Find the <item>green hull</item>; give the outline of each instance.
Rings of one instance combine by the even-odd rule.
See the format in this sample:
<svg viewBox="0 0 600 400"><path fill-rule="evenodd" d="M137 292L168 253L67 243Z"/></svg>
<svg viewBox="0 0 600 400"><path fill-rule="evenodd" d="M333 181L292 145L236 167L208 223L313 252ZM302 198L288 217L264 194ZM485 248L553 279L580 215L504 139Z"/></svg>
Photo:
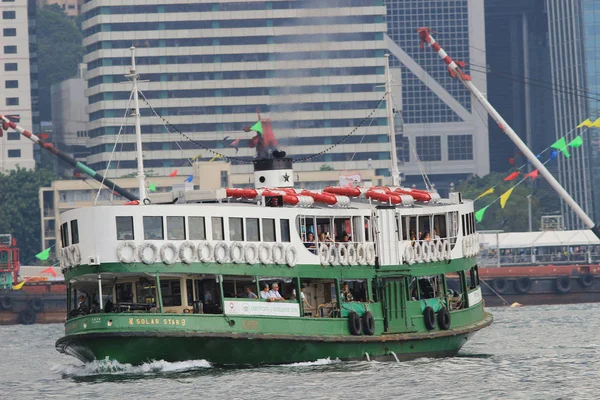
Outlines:
<svg viewBox="0 0 600 400"><path fill-rule="evenodd" d="M288 335L202 333L186 331L166 332L122 332L79 334L72 335L61 338L56 345L58 351L74 356L85 362L96 360L109 359L136 365L155 360L174 362L204 359L215 365L252 365L308 362L326 358L345 360L387 360L394 359L405 360L423 357L443 357L455 355L461 348L472 334L492 323L492 314L485 313L484 318L477 323L446 331L434 331L430 333L416 333L367 336L310 336Z"/></svg>

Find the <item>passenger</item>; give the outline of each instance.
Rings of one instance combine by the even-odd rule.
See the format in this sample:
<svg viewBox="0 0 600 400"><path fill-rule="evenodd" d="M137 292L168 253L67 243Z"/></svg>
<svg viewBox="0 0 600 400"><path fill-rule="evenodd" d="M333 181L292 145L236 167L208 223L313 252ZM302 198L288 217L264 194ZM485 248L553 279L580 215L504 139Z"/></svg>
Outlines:
<svg viewBox="0 0 600 400"><path fill-rule="evenodd" d="M437 232L435 228L433 231L433 236L434 240L439 240L441 239L439 235L438 236Z"/></svg>
<svg viewBox="0 0 600 400"><path fill-rule="evenodd" d="M324 243L329 243L333 242L329 236L329 233L325 234L325 232L321 232L320 234L319 232L319 242Z"/></svg>
<svg viewBox="0 0 600 400"><path fill-rule="evenodd" d="M278 290L279 288L278 283L274 283L272 284L272 288L268 293L268 301L285 301L285 300L281 295Z"/></svg>
<svg viewBox="0 0 600 400"><path fill-rule="evenodd" d="M79 301L78 305L77 310L80 315L85 315L89 313L89 310L86 304L85 303L86 298L84 294L79 297Z"/></svg>
<svg viewBox="0 0 600 400"><path fill-rule="evenodd" d="M355 301L354 300L354 298L351 292L350 292L348 283L344 283L343 288L341 295L342 301L349 302Z"/></svg>
<svg viewBox="0 0 600 400"><path fill-rule="evenodd" d="M265 283L263 286L263 290L260 293L260 294L261 299L268 299L269 297L269 293L270 293L269 289L269 285Z"/></svg>
<svg viewBox="0 0 600 400"><path fill-rule="evenodd" d="M344 233L342 238L342 242L350 242L350 236L346 233Z"/></svg>
<svg viewBox="0 0 600 400"><path fill-rule="evenodd" d="M256 294L252 292L251 288L248 286L246 286L245 289L245 296L246 298L255 299L257 298L257 296Z"/></svg>
<svg viewBox="0 0 600 400"><path fill-rule="evenodd" d="M312 232L309 232L304 244L306 248L315 248L315 240L314 236Z"/></svg>
<svg viewBox="0 0 600 400"><path fill-rule="evenodd" d="M431 237L429 233L430 232L425 232L420 238L421 241L431 241Z"/></svg>
<svg viewBox="0 0 600 400"><path fill-rule="evenodd" d="M307 300L305 294L305 286L302 286L301 291L301 300L307 309L308 308L312 308L312 307Z"/></svg>

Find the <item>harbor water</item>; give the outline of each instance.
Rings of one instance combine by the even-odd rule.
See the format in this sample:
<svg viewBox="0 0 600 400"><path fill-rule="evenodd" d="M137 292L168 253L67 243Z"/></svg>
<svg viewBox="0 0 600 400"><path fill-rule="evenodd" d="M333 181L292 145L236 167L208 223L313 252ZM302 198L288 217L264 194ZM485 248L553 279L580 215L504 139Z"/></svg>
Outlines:
<svg viewBox="0 0 600 400"><path fill-rule="evenodd" d="M344 362L328 359L307 363L255 368L216 368L202 360L179 363L153 362L139 366L123 365L107 361L84 364L73 358L56 353L53 342L62 334L62 325L0 326L0 360L2 372L0 382L2 398L15 400L48 398L61 399L145 398L176 399L253 399L257 398L282 399L420 399L600 399L600 304L571 305L490 309L495 317L494 325L472 337L457 357L441 359L422 359L406 362Z"/></svg>

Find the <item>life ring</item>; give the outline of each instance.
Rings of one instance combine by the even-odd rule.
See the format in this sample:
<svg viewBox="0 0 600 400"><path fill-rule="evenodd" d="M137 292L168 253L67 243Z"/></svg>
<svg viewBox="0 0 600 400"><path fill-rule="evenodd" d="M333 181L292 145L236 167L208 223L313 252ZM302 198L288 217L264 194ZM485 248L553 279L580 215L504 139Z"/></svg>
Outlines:
<svg viewBox="0 0 600 400"><path fill-rule="evenodd" d="M404 261L409 264L411 265L415 263L415 250L411 245L407 245L405 248L404 255Z"/></svg>
<svg viewBox="0 0 600 400"><path fill-rule="evenodd" d="M117 257L119 262L123 264L129 264L134 262L136 253L137 247L134 242L130 241L123 241L125 242L121 242L117 248ZM128 247L131 251L131 255L129 257L125 257L123 254L123 250Z"/></svg>
<svg viewBox="0 0 600 400"><path fill-rule="evenodd" d="M501 294L506 292L507 286L507 282L505 278L495 278L492 282L493 289L497 292Z"/></svg>
<svg viewBox="0 0 600 400"><path fill-rule="evenodd" d="M19 320L21 324L26 325L30 325L35 323L36 321L36 314L33 310L29 309L23 309L19 314Z"/></svg>
<svg viewBox="0 0 600 400"><path fill-rule="evenodd" d="M429 242L422 242L421 244L423 255L423 262L425 262L427 263L432 261L431 247Z"/></svg>
<svg viewBox="0 0 600 400"><path fill-rule="evenodd" d="M564 294L568 293L571 289L571 281L569 276L561 276L556 279L556 290L560 293Z"/></svg>
<svg viewBox="0 0 600 400"><path fill-rule="evenodd" d="M261 263L266 265L270 263L271 255L272 257L272 252L270 246L266 243L260 243L258 247L258 256Z"/></svg>
<svg viewBox="0 0 600 400"><path fill-rule="evenodd" d="M140 246L138 253L138 255L140 259L143 263L147 265L151 265L155 262L157 253L158 253L158 250L156 245L150 242L147 242ZM150 249L153 251L152 252L151 256L146 256L146 249Z"/></svg>
<svg viewBox="0 0 600 400"><path fill-rule="evenodd" d="M203 241L198 244L197 253L198 258L202 263L206 263L211 261L213 256L213 247L211 243L207 241Z"/></svg>
<svg viewBox="0 0 600 400"><path fill-rule="evenodd" d="M81 261L81 253L78 245L72 245L70 248L71 258L73 266L77 266L80 265Z"/></svg>
<svg viewBox="0 0 600 400"><path fill-rule="evenodd" d="M444 245L442 241L440 240L439 240L435 243L436 253L436 257L438 261L440 261L444 259Z"/></svg>
<svg viewBox="0 0 600 400"><path fill-rule="evenodd" d="M590 273L585 273L579 277L579 281L582 287L587 288L591 287L593 283L594 277L595 276Z"/></svg>
<svg viewBox="0 0 600 400"><path fill-rule="evenodd" d="M331 244L329 251L329 264L332 265L339 265L339 256L340 256L338 248L332 245Z"/></svg>
<svg viewBox="0 0 600 400"><path fill-rule="evenodd" d="M424 321L425 325L428 330L434 330L436 326L436 322L435 313L432 307L428 306L424 309L423 313Z"/></svg>
<svg viewBox="0 0 600 400"><path fill-rule="evenodd" d="M374 243L367 243L366 248L366 263L371 266L375 265L376 255L376 253Z"/></svg>
<svg viewBox="0 0 600 400"><path fill-rule="evenodd" d="M277 243L272 247L272 252L273 262L280 265L284 264L286 262L285 257L285 249L283 244L281 243Z"/></svg>
<svg viewBox="0 0 600 400"><path fill-rule="evenodd" d="M440 311L438 313L437 321L439 326L441 330L447 330L450 328L451 322L451 317L449 311L444 307L442 307Z"/></svg>
<svg viewBox="0 0 600 400"><path fill-rule="evenodd" d="M5 296L1 298L0 303L0 308L4 310L8 310L12 308L12 300L9 296Z"/></svg>
<svg viewBox="0 0 600 400"><path fill-rule="evenodd" d="M324 243L322 243L319 247L319 257L320 261L323 266L329 265L330 251L330 247Z"/></svg>
<svg viewBox="0 0 600 400"><path fill-rule="evenodd" d="M420 243L419 242L415 242L414 245L414 258L415 262L419 263L423 262L423 250Z"/></svg>
<svg viewBox="0 0 600 400"><path fill-rule="evenodd" d="M244 249L244 258L247 264L248 264L252 265L257 263L258 261L258 250L257 246L253 243L247 243Z"/></svg>
<svg viewBox="0 0 600 400"><path fill-rule="evenodd" d="M42 312L44 309L44 304L41 298L37 297L30 299L29 304L30 308L37 313L38 312Z"/></svg>
<svg viewBox="0 0 600 400"><path fill-rule="evenodd" d="M448 240L444 240L444 242L443 247L444 245L443 256L444 260L450 260L451 258L451 246L449 241Z"/></svg>
<svg viewBox="0 0 600 400"><path fill-rule="evenodd" d="M338 248L337 248L339 255L339 263L342 265L348 265L348 260L347 247L343 244L339 244Z"/></svg>
<svg viewBox="0 0 600 400"><path fill-rule="evenodd" d="M518 293L524 294L529 292L531 290L532 284L531 280L529 277L525 276L521 276L514 281L515 289Z"/></svg>
<svg viewBox="0 0 600 400"><path fill-rule="evenodd" d="M217 263L221 264L225 262L226 262L228 253L229 251L227 243L223 242L218 242L214 247L214 258Z"/></svg>
<svg viewBox="0 0 600 400"><path fill-rule="evenodd" d="M179 249L179 257L183 263L188 264L192 264L194 261L196 253L196 249L193 243L189 241L185 241L187 242L182 243ZM190 249L190 252L186 251ZM187 255L190 254L191 252L191 255Z"/></svg>
<svg viewBox="0 0 600 400"><path fill-rule="evenodd" d="M375 332L375 323L374 318L371 312L369 311L368 311L364 313L362 317L362 321L363 333L370 336L374 334Z"/></svg>
<svg viewBox="0 0 600 400"><path fill-rule="evenodd" d="M172 243L170 242L166 242L168 243L163 244L160 250L161 261L162 260L164 264L168 265L172 265L176 262L177 258L177 250L176 246ZM170 257L167 256L167 250L171 250L172 256Z"/></svg>
<svg viewBox="0 0 600 400"><path fill-rule="evenodd" d="M359 243L356 250L357 254L356 260L359 265L365 265L366 263L366 247L365 243Z"/></svg>
<svg viewBox="0 0 600 400"><path fill-rule="evenodd" d="M288 266L292 268L296 266L297 262L297 252L296 248L292 245L289 245L286 250L285 253L285 260Z"/></svg>
<svg viewBox="0 0 600 400"><path fill-rule="evenodd" d="M232 243L229 249L229 256L232 262L237 264L245 262L244 261L244 247L242 243L238 241L239 242L236 242Z"/></svg>
<svg viewBox="0 0 600 400"><path fill-rule="evenodd" d="M354 244L350 243L347 247L348 257L347 256L348 264L349 265L356 265L357 263L357 253L356 248Z"/></svg>
<svg viewBox="0 0 600 400"><path fill-rule="evenodd" d="M348 324L350 332L353 335L358 336L362 334L362 323L361 319L357 313L353 311L349 313L348 318Z"/></svg>
<svg viewBox="0 0 600 400"><path fill-rule="evenodd" d="M64 248L63 250L62 248L58 250L58 257L61 269L61 270L66 268L68 266L67 264L67 260L65 259L64 252Z"/></svg>
<svg viewBox="0 0 600 400"><path fill-rule="evenodd" d="M462 240L463 256L465 257L469 257L469 238L468 236L464 236Z"/></svg>

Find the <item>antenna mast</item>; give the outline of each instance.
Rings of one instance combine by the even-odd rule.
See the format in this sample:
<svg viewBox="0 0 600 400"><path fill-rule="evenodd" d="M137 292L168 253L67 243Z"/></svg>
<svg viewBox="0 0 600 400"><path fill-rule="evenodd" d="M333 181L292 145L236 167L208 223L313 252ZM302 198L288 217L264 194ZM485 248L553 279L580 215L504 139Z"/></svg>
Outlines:
<svg viewBox="0 0 600 400"><path fill-rule="evenodd" d="M558 194L563 201L565 201L584 223L596 236L600 238L600 231L593 221L537 158L535 155L487 100L483 94L472 84L470 76L462 71L459 67L464 67L466 63L458 61L455 62L441 47L430 34L430 28L419 28L418 31L421 41L421 49L425 43L434 50L447 65L451 76L461 81L463 84L482 105L504 133L509 137L522 153L541 174Z"/></svg>
<svg viewBox="0 0 600 400"><path fill-rule="evenodd" d="M140 205L143 205L146 198L146 185L143 161L142 143L141 132L140 118L139 103L138 88L137 84L139 79L139 75L136 71L135 56L135 46L130 48L131 51L132 65L131 64L130 74L126 75L127 78L131 79L133 83L134 98L135 112L134 110L135 122L136 141L137 153L137 167L138 171L137 173L140 203Z"/></svg>
<svg viewBox="0 0 600 400"><path fill-rule="evenodd" d="M400 187L400 174L398 166L394 120L394 115L392 93L392 80L390 68L390 55L386 54L386 96L387 115L388 123L388 131L391 148L390 154L391 156L391 168L392 186L396 187Z"/></svg>

